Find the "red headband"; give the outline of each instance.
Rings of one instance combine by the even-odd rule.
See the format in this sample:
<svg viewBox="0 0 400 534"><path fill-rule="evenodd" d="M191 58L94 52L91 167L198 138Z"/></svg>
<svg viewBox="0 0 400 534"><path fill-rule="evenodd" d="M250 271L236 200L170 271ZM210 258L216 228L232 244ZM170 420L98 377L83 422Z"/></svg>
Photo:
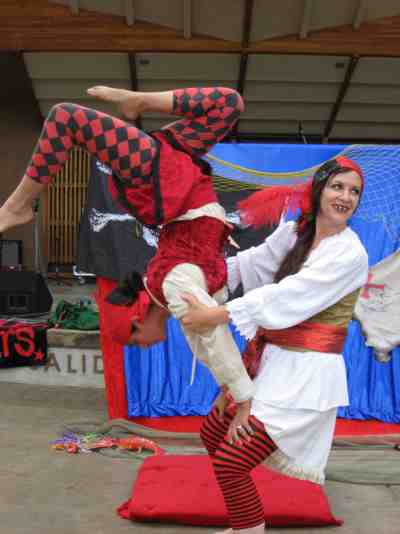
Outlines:
<svg viewBox="0 0 400 534"><path fill-rule="evenodd" d="M111 304L105 300L98 305L103 308L105 332L110 336L112 340L122 345L129 344L129 340L132 334L132 321L142 322L146 316L150 307L151 302L151 298L145 290L141 290L138 294L138 296L134 303L129 306Z"/></svg>
<svg viewBox="0 0 400 534"><path fill-rule="evenodd" d="M362 171L358 164L350 159L343 156L339 156L331 160L329 160L319 167L314 174L313 181L322 181L328 179L332 174L336 174L341 171L346 170L353 171L357 173L364 183L363 175Z"/></svg>
<svg viewBox="0 0 400 534"><path fill-rule="evenodd" d="M354 161L344 156L337 156L339 157L335 158L341 168L348 168L356 172L360 177L362 181L362 185L364 186L364 177L363 172L360 166Z"/></svg>
<svg viewBox="0 0 400 534"><path fill-rule="evenodd" d="M273 225L278 223L283 213L289 210L293 210L300 209L302 216L312 212L312 188L314 180L322 181L327 179L333 174L343 169L352 170L358 174L362 181L362 188L364 185L364 179L362 171L358 164L348 158L339 155L338 157L328 161L318 168L314 175L314 178L302 184L291 186L275 186L266 188L251 195L239 203L238 205L242 220L247 224L251 226L258 227L266 225Z"/></svg>

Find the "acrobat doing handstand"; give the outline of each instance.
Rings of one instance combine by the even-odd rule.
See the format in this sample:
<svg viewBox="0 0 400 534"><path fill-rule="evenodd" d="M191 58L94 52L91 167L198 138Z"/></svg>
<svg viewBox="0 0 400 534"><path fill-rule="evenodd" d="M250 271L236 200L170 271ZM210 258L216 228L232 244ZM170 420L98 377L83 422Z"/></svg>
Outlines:
<svg viewBox="0 0 400 534"><path fill-rule="evenodd" d="M104 306L107 329L112 338L122 344L150 345L165 338L165 323L170 314L180 319L188 308L182 294L190 293L209 306L216 306L226 300L226 269L224 249L230 230L213 188L210 167L201 157L228 133L237 120L244 106L240 95L232 89L221 87L180 89L162 92L133 92L101 86L87 90L90 95L116 104L128 121L147 111L177 115L183 118L149 135L126 121L73 103L62 103L53 107L46 119L31 160L19 185L0 209L0 232L32 220L32 202L57 174L68 158L72 147L79 146L109 166L113 172L111 193L127 211L146 226L160 229L158 249L154 258L150 261L144 277L133 275L110 294ZM241 355L226 324L198 333L183 330L194 355L208 366L223 390L229 390L238 407L237 420L246 426L253 385L243 365Z"/></svg>

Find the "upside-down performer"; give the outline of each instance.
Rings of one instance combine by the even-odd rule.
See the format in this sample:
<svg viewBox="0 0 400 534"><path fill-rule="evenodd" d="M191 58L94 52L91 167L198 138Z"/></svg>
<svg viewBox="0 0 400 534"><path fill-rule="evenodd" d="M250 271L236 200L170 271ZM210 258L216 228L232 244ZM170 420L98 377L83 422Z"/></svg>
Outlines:
<svg viewBox="0 0 400 534"><path fill-rule="evenodd" d="M135 274L120 287L111 293L104 308L109 335L119 343L146 346L165 338L165 321L171 313L179 319L188 307L181 294L189 291L208 306L216 306L226 299L226 268L224 249L230 230L225 219L225 213L213 189L210 166L201 158L213 145L225 137L235 123L243 109L243 102L237 91L222 87L178 89L173 91L141 93L99 86L87 90L90 95L117 104L124 115L130 120L147 111L177 115L183 118L158 131L148 134L121 119L71 103L62 103L53 107L46 119L31 160L19 185L0 209L0 232L17 225L29 222L32 218L32 202L53 179L67 160L73 146L81 147L111 168L113 176L110 186L113 195L137 220L150 227L161 228L157 253L150 262L144 279ZM223 389L228 388L239 406L246 414L253 387L227 324L196 334L184 330L194 355L206 363Z"/></svg>
<svg viewBox="0 0 400 534"><path fill-rule="evenodd" d="M222 403L208 415L201 431L201 436L210 456L216 477L224 498L233 531L249 534L262 534L265 526L262 504L250 474L254 467L263 463L288 475L323 484L324 472L333 439L337 407L348 405L346 373L342 352L347 329L360 287L365 284L368 274L368 257L363 245L347 223L359 204L364 184L362 172L357 164L343 156L321 165L307 186L278 187L255 193L240 205L245 219L255 225L274 220L278 222L284 206L301 209L298 221L281 222L273 234L261 245L239 253L228 261L228 284L232 290L242 281L245 294L220 307L209 308L188 294L189 312L181 319L186 328L195 331L232 322L249 341L245 354L250 375L254 377L255 390L248 419L253 435L236 418L234 408L226 398L222 421L220 415ZM234 425L233 440L226 433Z"/></svg>

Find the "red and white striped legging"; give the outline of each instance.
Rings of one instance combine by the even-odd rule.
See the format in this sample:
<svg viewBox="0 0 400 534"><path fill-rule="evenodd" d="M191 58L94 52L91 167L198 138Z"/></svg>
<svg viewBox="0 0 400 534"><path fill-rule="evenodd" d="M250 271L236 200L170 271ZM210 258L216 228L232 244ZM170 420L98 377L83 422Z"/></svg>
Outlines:
<svg viewBox="0 0 400 534"><path fill-rule="evenodd" d="M259 494L250 474L253 469L267 458L277 447L265 430L264 426L255 416L250 416L249 422L254 431L251 441L242 440L242 444L230 444L225 437L234 414L231 410L225 411L223 422L219 418L215 407L204 421L200 432L201 438L210 456L217 481L222 492L231 523L231 527L235 530L255 527L263 523L265 519L265 515Z"/></svg>

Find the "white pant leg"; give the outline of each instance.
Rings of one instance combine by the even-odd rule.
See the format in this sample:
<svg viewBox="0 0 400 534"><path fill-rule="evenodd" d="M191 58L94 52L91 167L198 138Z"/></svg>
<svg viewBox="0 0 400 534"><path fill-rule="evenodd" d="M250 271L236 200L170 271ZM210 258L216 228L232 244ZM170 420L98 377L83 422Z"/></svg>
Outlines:
<svg viewBox="0 0 400 534"><path fill-rule="evenodd" d="M243 364L241 355L234 340L228 325L220 325L202 334L196 334L189 331L182 325L183 330L194 355L207 365L220 385L226 385L237 402L241 402L253 397L253 384L247 373ZM184 263L177 266L169 272L164 281L162 287L163 293L172 314L179 319L183 316L187 309L187 303L181 298L184 293L191 293L203 303L209 306L219 306L226 298L226 290L217 292L213 298L208 293L204 274L198 266L188 263Z"/></svg>

